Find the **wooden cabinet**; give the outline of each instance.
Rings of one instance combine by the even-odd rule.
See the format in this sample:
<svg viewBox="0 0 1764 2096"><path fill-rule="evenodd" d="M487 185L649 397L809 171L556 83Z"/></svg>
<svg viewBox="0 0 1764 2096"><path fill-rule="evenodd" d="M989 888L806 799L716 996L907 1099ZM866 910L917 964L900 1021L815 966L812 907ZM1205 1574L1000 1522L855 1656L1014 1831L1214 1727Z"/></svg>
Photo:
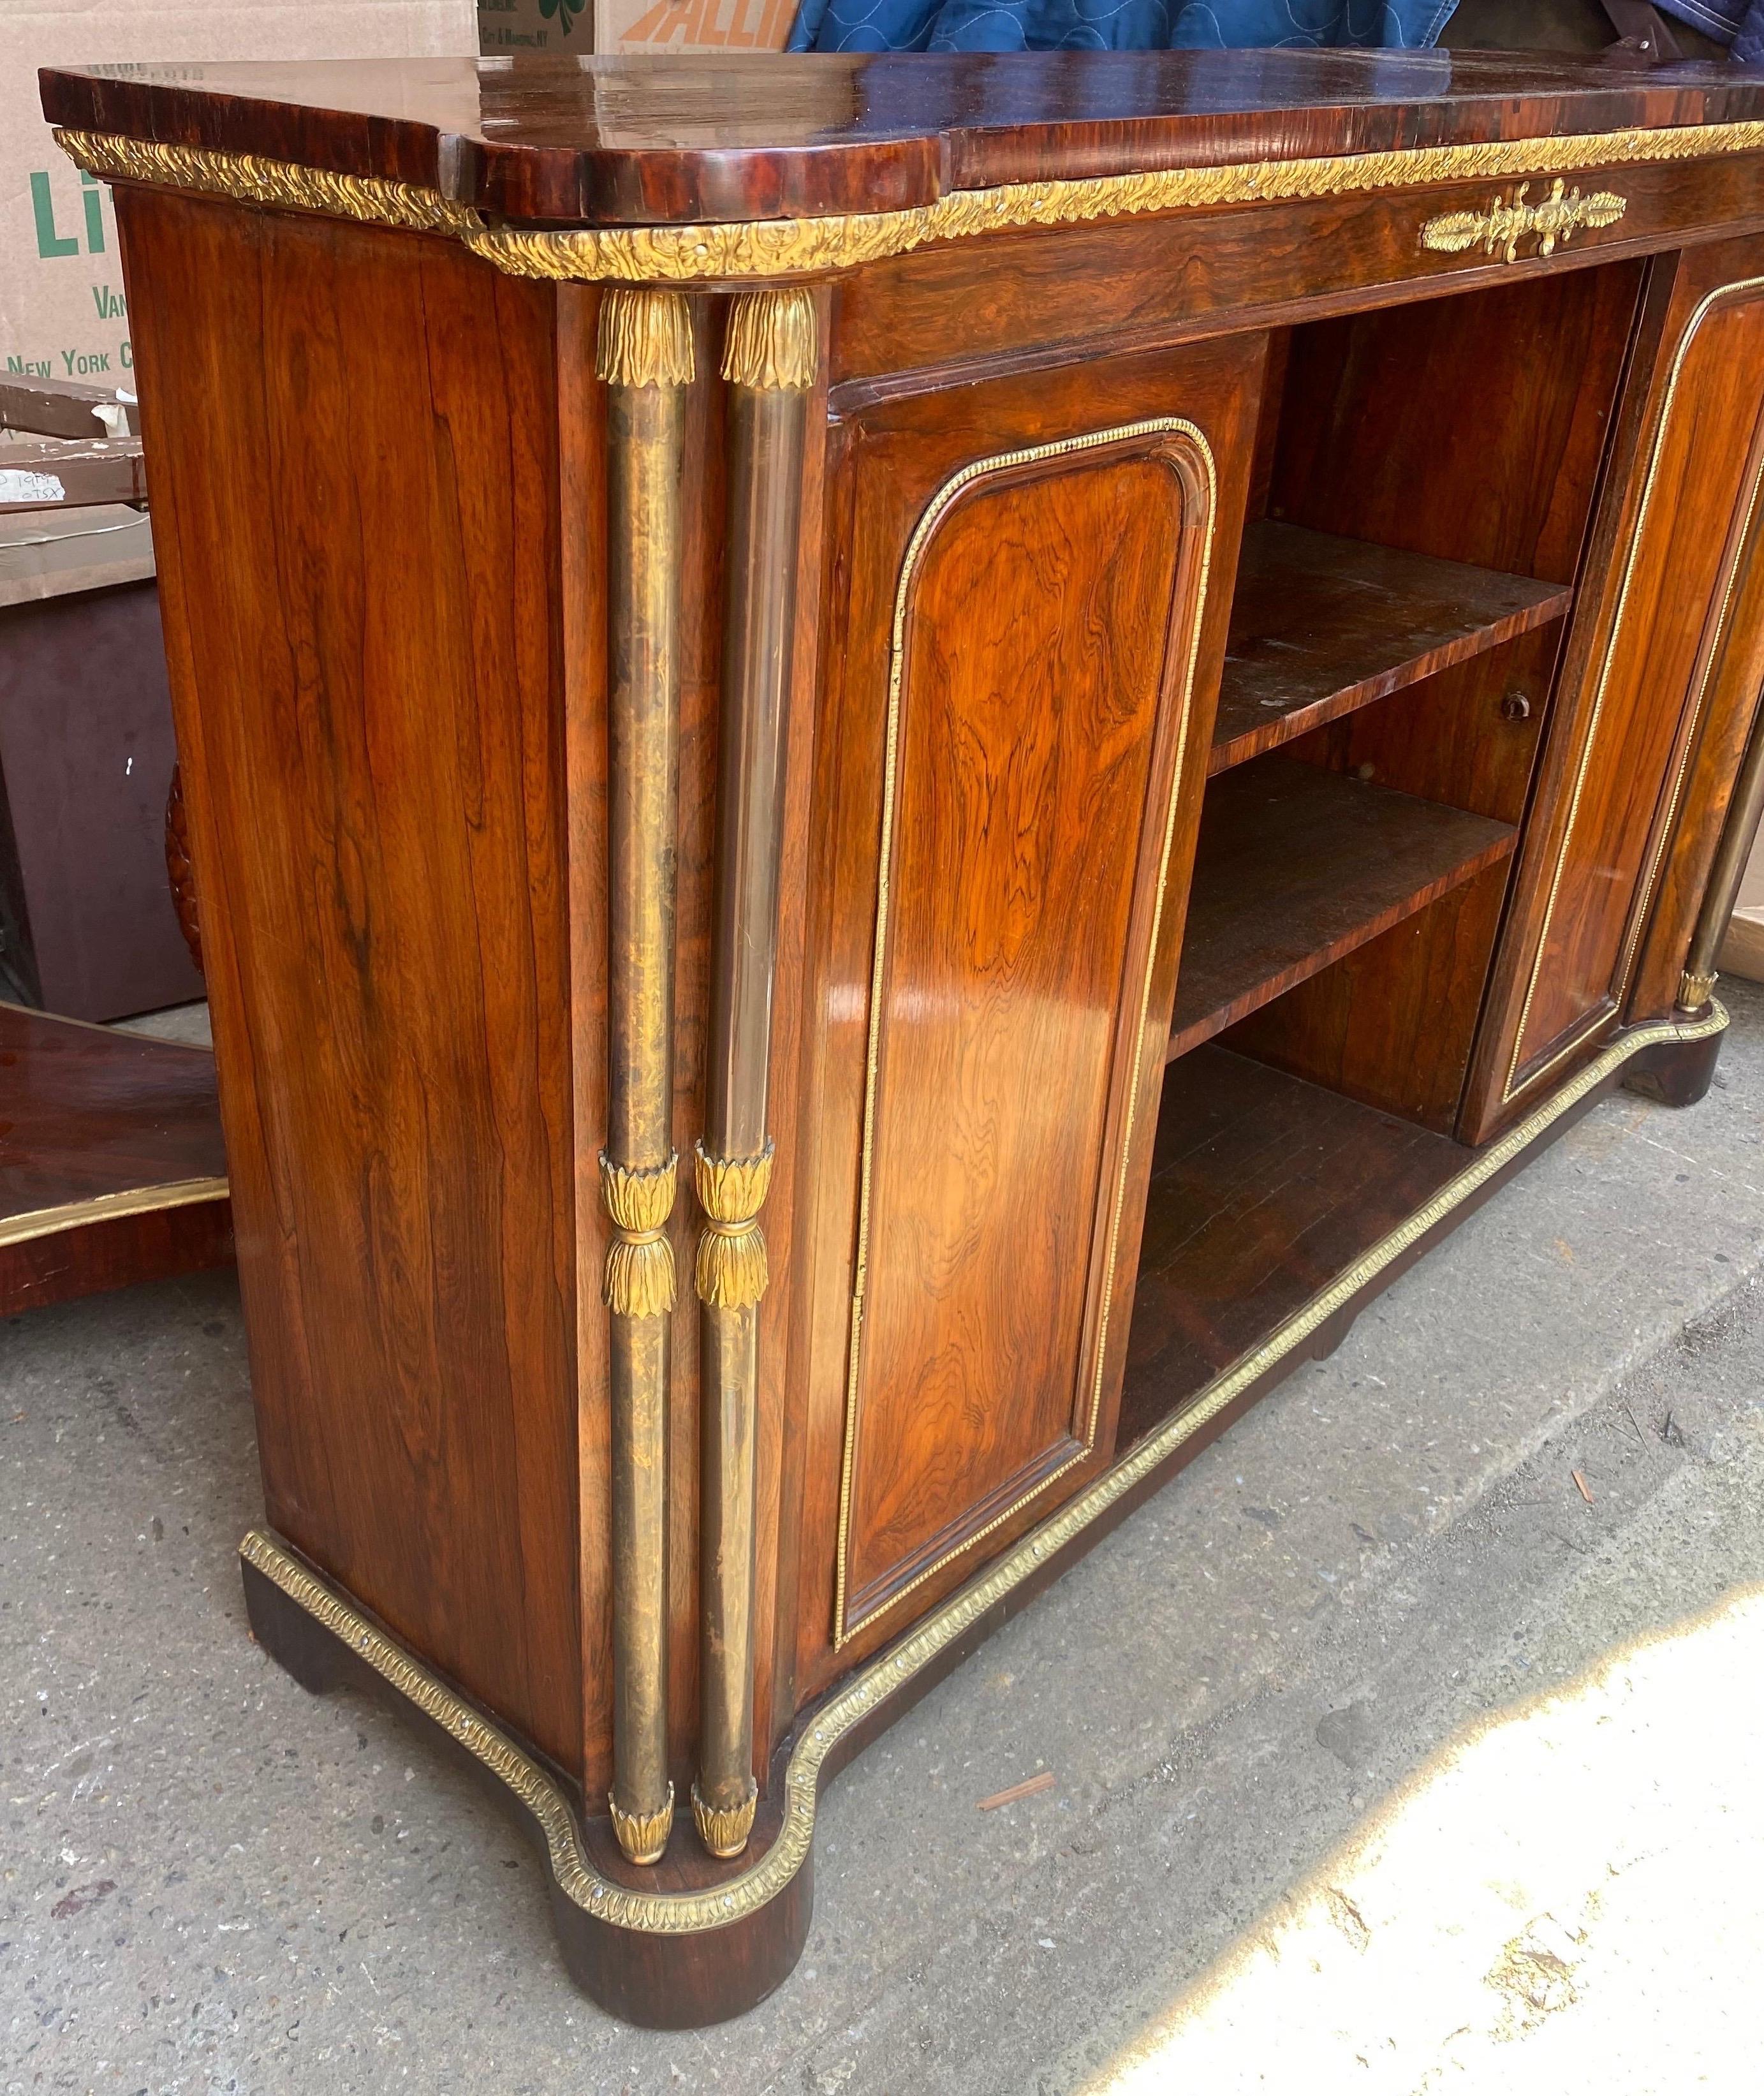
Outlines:
<svg viewBox="0 0 1764 2096"><path fill-rule="evenodd" d="M260 68L46 76L45 104L80 164L117 186L226 1124L268 1513L241 1548L256 1634L305 1683L372 1685L452 1742L536 1833L571 1971L618 2014L679 2024L739 2012L787 1973L806 1933L819 1788L891 1718L1615 1083L1697 1098L1726 1024L1710 977L1730 879L1764 795L1757 496L1764 470L1764 85L1725 68L1641 74L1463 55L1175 53L1033 59L1044 114L1024 123L1011 68L967 58L717 64Z"/></svg>

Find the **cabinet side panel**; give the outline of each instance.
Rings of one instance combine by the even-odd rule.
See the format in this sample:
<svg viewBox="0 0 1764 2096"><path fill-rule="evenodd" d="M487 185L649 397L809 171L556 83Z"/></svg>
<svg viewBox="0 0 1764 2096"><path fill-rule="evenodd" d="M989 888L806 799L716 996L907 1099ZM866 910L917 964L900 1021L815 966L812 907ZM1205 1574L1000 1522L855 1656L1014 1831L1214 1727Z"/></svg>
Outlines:
<svg viewBox="0 0 1764 2096"><path fill-rule="evenodd" d="M1719 619L1708 669L1707 691L1692 738L1688 739L1670 790L1668 818L1659 841L1660 871L1651 918L1632 972L1626 1018L1633 1022L1664 1015L1680 999L1689 950L1749 742L1757 729L1764 681L1764 502L1756 497L1750 502L1747 535L1733 570L1726 615Z"/></svg>
<svg viewBox="0 0 1764 2096"><path fill-rule="evenodd" d="M1690 753L1701 732L1742 587L1764 463L1759 383L1764 378L1764 250L1755 242L1692 253L1680 263L1667 325L1648 379L1649 404L1633 467L1611 494L1623 513L1608 563L1585 582L1551 730L1551 751L1529 830L1482 1050L1491 1096L1476 1134L1513 1110L1534 1085L1557 1077L1617 1020L1633 976Z"/></svg>
<svg viewBox="0 0 1764 2096"><path fill-rule="evenodd" d="M185 762L269 1519L408 1642L568 1766L579 1766L571 1138L561 745L557 454L552 294L498 276L448 242L127 190L118 194L138 349L177 730Z"/></svg>

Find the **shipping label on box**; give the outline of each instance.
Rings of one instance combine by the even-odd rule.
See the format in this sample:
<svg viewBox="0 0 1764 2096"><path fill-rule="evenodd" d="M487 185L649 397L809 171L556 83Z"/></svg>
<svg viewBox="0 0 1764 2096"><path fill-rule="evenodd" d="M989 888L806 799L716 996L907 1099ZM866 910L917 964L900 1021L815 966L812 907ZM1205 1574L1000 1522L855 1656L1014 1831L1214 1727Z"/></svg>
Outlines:
<svg viewBox="0 0 1764 2096"><path fill-rule="evenodd" d="M79 172L58 149L40 111L37 68L46 66L99 67L114 72L187 62L191 80L201 79L203 62L326 58L472 56L478 29L473 0L263 0L257 6L192 5L187 0L7 0L0 7L0 370L77 380L132 391L133 364L126 300L108 190Z"/></svg>
<svg viewBox="0 0 1764 2096"><path fill-rule="evenodd" d="M565 55L591 53L595 48L595 25L592 0L478 0L477 9L481 52L490 56L538 51Z"/></svg>

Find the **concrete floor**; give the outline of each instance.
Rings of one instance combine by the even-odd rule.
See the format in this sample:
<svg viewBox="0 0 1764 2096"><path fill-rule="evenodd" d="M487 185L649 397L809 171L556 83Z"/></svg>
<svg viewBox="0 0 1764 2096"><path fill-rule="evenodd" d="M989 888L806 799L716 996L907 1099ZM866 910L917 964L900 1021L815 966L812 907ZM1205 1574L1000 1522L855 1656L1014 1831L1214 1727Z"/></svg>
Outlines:
<svg viewBox="0 0 1764 2096"><path fill-rule="evenodd" d="M1740 983L1717 1087L1701 1107L1677 1114L1623 1094L1608 1102L1379 1301L1332 1360L1299 1372L846 1772L823 1801L814 1930L798 1972L750 2017L705 2033L655 2036L614 2024L570 1990L552 1952L535 1862L498 1816L391 1718L351 1697L308 1698L247 1639L233 1548L260 1509L240 1322L231 1279L216 1276L37 1312L0 1329L0 2091L540 2091L1062 2092L1085 2086L1466 1723L1579 1670L1622 1640L1674 1622L1764 1570L1764 993ZM1054 1786L996 1812L976 1801L1045 1767Z"/></svg>

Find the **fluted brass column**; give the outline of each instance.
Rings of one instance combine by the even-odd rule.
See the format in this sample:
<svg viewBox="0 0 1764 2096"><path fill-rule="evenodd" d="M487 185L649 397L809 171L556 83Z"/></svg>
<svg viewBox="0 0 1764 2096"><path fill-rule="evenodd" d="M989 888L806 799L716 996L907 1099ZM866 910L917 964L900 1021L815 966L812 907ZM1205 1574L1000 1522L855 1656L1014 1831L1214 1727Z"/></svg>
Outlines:
<svg viewBox="0 0 1764 2096"><path fill-rule="evenodd" d="M694 374L688 302L675 293L616 290L604 294L598 325L597 375L608 388L609 834L608 994L609 1097L607 1145L600 1159L603 1195L613 1225L602 1290L609 1309L612 1459L613 1780L609 1800L618 1840L633 1862L653 1863L665 1852L675 1796L666 1768L666 1427L670 1317L675 1299L675 1261L666 1230L674 1206L678 1162L672 1145L675 883L678 825L679 618L684 390Z"/></svg>
<svg viewBox="0 0 1764 2096"><path fill-rule="evenodd" d="M784 714L790 678L801 483L808 401L819 356L815 310L805 290L766 290L741 295L731 309L722 371L728 386L727 603L723 672L714 972L705 1135L695 1159L695 1187L705 1216L694 1274L701 1301L702 1605L699 1776L692 1793L695 1821L704 1844L718 1857L738 1855L748 1841L758 1798L753 1766L754 1517L758 1305L769 1280L766 1247L758 1218L768 1190L774 1150L766 1132L767 1076L775 954Z"/></svg>
<svg viewBox="0 0 1764 2096"><path fill-rule="evenodd" d="M1764 704L1760 705L1736 779L1682 976L1678 1002L1679 1009L1696 1013L1709 1005L1718 979L1716 963L1736 904L1745 868L1764 814Z"/></svg>

